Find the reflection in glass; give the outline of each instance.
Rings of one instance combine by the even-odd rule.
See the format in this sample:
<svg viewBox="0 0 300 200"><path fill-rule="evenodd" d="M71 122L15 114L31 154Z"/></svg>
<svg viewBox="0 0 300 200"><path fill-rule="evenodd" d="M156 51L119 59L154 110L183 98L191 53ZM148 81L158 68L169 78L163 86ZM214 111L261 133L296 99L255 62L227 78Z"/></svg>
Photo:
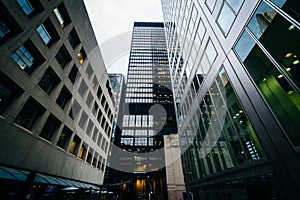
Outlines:
<svg viewBox="0 0 300 200"><path fill-rule="evenodd" d="M252 48L242 52L240 56L241 48L235 48L238 55L243 61L244 64L247 69L258 87L275 114L281 123L292 143L296 146L300 145L300 135L298 131L300 128L299 120L300 116L300 97L299 95L287 80L281 73L267 57L261 49L256 45L253 46L253 41L249 40L250 36L241 37L237 44L237 47L243 45L248 48L252 46ZM269 40L275 40L271 33L270 33ZM277 49L280 49L280 42L275 44L278 44ZM270 31L266 29L266 34ZM244 34L248 34L245 31ZM262 36L262 40L263 38L266 36ZM246 54L245 52L250 52ZM286 52L282 52L283 54ZM245 40L243 39L248 38Z"/></svg>
<svg viewBox="0 0 300 200"><path fill-rule="evenodd" d="M219 25L223 31L226 36L229 31L230 27L231 27L233 22L235 18L235 15L233 11L227 4L228 3L224 3L219 16L217 20L217 21Z"/></svg>
<svg viewBox="0 0 300 200"><path fill-rule="evenodd" d="M254 29L254 24L255 18L259 22L259 19L263 20L262 16L267 16L264 18L273 19L270 23L266 19L265 24L261 23L258 23L260 26L262 31L258 38L263 45L276 60L280 66L293 81L300 87L300 44L299 40L300 36L300 32L298 28L294 25L289 22L280 15L278 14L271 8L264 4L261 4L258 9L255 15L251 20L249 26L250 30ZM258 12L263 10L264 14ZM267 17L269 16L275 16L273 17ZM257 18L258 15L260 18ZM255 32L255 30L252 31Z"/></svg>
<svg viewBox="0 0 300 200"><path fill-rule="evenodd" d="M233 9L236 13L237 13L242 4L244 0L226 0L228 3Z"/></svg>
<svg viewBox="0 0 300 200"><path fill-rule="evenodd" d="M216 2L216 0L206 0L206 4L210 11L212 12L215 6Z"/></svg>
<svg viewBox="0 0 300 200"><path fill-rule="evenodd" d="M184 155L186 160L192 160L192 162L188 163L188 171L191 171L195 176L190 178L192 180L211 175L235 166L238 166L245 163L258 160L264 157L264 153L253 129L238 100L226 73L222 70L204 98L200 105L200 109L196 113L189 124L187 130L182 138L183 147L188 148Z"/></svg>

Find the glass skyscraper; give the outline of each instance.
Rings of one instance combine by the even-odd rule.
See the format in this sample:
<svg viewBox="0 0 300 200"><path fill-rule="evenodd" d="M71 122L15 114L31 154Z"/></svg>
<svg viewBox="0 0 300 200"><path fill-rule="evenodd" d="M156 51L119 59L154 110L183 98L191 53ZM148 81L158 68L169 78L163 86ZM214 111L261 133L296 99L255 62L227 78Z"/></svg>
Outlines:
<svg viewBox="0 0 300 200"><path fill-rule="evenodd" d="M299 155L300 135L299 131L300 107L299 71L300 63L299 58L300 34L299 29L300 3L296 0L170 0L162 0L169 60L181 148L183 154L182 159L186 185L191 198L198 199L292 199L299 195L300 184L299 161Z"/></svg>
<svg viewBox="0 0 300 200"><path fill-rule="evenodd" d="M119 172L114 174L115 178L115 183L121 183L119 189L119 198L124 199L167 199L168 195L167 189L168 181L166 175L167 168L165 158L166 151L163 149L166 144L165 138L169 138L177 133L177 128L173 100L173 94L171 88L171 82L169 70L164 28L163 23L134 22L126 88L126 93L122 124L119 124L122 130L120 137L114 139L118 150L112 150L112 158L110 163L110 167L115 169ZM183 181L181 191L181 195L184 190ZM180 173L180 167L177 173Z"/></svg>

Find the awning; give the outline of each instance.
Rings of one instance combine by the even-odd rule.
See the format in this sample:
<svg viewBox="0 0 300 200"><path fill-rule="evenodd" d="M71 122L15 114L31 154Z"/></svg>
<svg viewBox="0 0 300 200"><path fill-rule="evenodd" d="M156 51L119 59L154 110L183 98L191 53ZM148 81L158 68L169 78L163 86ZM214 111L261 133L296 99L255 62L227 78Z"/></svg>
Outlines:
<svg viewBox="0 0 300 200"><path fill-rule="evenodd" d="M92 184L84 183L77 181L56 177L51 176L38 173L37 172L34 181L34 183L39 183L55 185L59 185L68 187L85 188L90 188L94 190L100 190L100 188L93 185ZM5 167L0 166L0 178L5 179L11 179L16 180L25 181L27 177L30 173L31 172L27 171L16 169Z"/></svg>

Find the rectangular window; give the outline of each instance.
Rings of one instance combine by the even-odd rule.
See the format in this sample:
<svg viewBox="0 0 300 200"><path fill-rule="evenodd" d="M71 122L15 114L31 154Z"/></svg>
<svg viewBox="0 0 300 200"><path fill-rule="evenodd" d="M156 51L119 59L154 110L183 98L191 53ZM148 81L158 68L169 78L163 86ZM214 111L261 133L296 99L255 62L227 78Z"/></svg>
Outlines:
<svg viewBox="0 0 300 200"><path fill-rule="evenodd" d="M38 102L31 97L30 97L23 107L18 115L15 120L15 124L16 123L29 130L31 130L34 124L37 120L42 114L45 110Z"/></svg>
<svg viewBox="0 0 300 200"><path fill-rule="evenodd" d="M92 75L93 75L94 71L91 66L89 63L85 72L87 78L90 79L91 79Z"/></svg>
<svg viewBox="0 0 300 200"><path fill-rule="evenodd" d="M28 74L30 75L35 68L43 62L46 60L44 58L35 47L29 39L27 42L26 42L22 45L13 53L11 57L14 62L23 70Z"/></svg>
<svg viewBox="0 0 300 200"><path fill-rule="evenodd" d="M93 100L94 99L92 94L91 93L90 91L87 96L86 103L89 108L91 107L91 104Z"/></svg>
<svg viewBox="0 0 300 200"><path fill-rule="evenodd" d="M57 86L59 84L60 80L59 78L51 67L49 67L39 82L39 86L48 94L50 94L56 85Z"/></svg>
<svg viewBox="0 0 300 200"><path fill-rule="evenodd" d="M51 114L48 118L40 134L40 138L41 137L49 141L53 138L52 137L57 129L58 129L61 123L58 119Z"/></svg>
<svg viewBox="0 0 300 200"><path fill-rule="evenodd" d="M30 4L28 0L17 0L18 3L21 7L26 15L28 15L28 16L33 13L34 9L31 4Z"/></svg>
<svg viewBox="0 0 300 200"><path fill-rule="evenodd" d="M84 96L86 93L88 88L84 80L83 78L80 86L78 90L78 93L82 96L80 97L84 98Z"/></svg>
<svg viewBox="0 0 300 200"><path fill-rule="evenodd" d="M78 67L77 69L76 65L74 65L71 70L69 74L69 78L72 83L75 84L76 78L77 80L80 76L80 74L78 72Z"/></svg>
<svg viewBox="0 0 300 200"><path fill-rule="evenodd" d="M50 35L43 24L41 24L41 26L40 24L36 30L43 41L47 46L49 42L50 42L51 38L51 37Z"/></svg>
<svg viewBox="0 0 300 200"><path fill-rule="evenodd" d="M61 3L58 7L54 8L54 10L53 11L58 21L62 28L66 27L65 26L71 22L71 20L63 3Z"/></svg>
<svg viewBox="0 0 300 200"><path fill-rule="evenodd" d="M63 129L62 133L61 134L57 143L57 146L62 147L60 148L66 149L69 141L72 135L72 131L67 127L65 126Z"/></svg>
<svg viewBox="0 0 300 200"><path fill-rule="evenodd" d="M56 103L63 109L64 109L66 105L69 101L71 99L72 95L66 87L64 86L61 91L60 94L57 99Z"/></svg>
<svg viewBox="0 0 300 200"><path fill-rule="evenodd" d="M83 111L80 119L78 123L79 126L84 130L85 130L85 126L88 118L88 115Z"/></svg>
<svg viewBox="0 0 300 200"><path fill-rule="evenodd" d="M95 143L97 140L98 135L99 133L99 129L95 127L92 138Z"/></svg>
<svg viewBox="0 0 300 200"><path fill-rule="evenodd" d="M12 81L5 75L1 73L0 74L0 114L1 114L5 111L9 104L15 100L23 91L23 90Z"/></svg>
<svg viewBox="0 0 300 200"><path fill-rule="evenodd" d="M217 19L217 22L222 31L225 36L227 35L234 21L236 16L235 15L234 10L233 12L232 7L231 9L225 1L223 4L223 6Z"/></svg>
<svg viewBox="0 0 300 200"><path fill-rule="evenodd" d="M59 49L59 50L55 57L56 59L63 69L64 69L68 62L69 63L72 59L68 51L64 45Z"/></svg>
<svg viewBox="0 0 300 200"><path fill-rule="evenodd" d="M83 160L84 162L86 155L87 149L86 145L87 146L86 144L82 144L82 145L79 152L78 157L79 158Z"/></svg>
<svg viewBox="0 0 300 200"><path fill-rule="evenodd" d="M91 164L93 155L93 151L95 150L90 149L88 153L86 163L87 161L90 165Z"/></svg>
<svg viewBox="0 0 300 200"><path fill-rule="evenodd" d="M205 52L207 56L210 63L211 64L213 63L217 56L217 52L210 38L205 49Z"/></svg>
<svg viewBox="0 0 300 200"><path fill-rule="evenodd" d="M216 4L216 0L206 0L205 3L208 8L210 11L211 12L213 12L214 8Z"/></svg>
<svg viewBox="0 0 300 200"><path fill-rule="evenodd" d="M74 48L78 45L79 45L81 41L80 40L75 30L75 28L73 28L70 33L67 37L67 38L69 41L72 47Z"/></svg>
<svg viewBox="0 0 300 200"><path fill-rule="evenodd" d="M85 51L82 47L81 50L77 53L77 57L80 64L83 64L85 59L87 56Z"/></svg>
<svg viewBox="0 0 300 200"><path fill-rule="evenodd" d="M69 149L69 152L73 154L74 155L76 155L80 144L81 143L81 139L76 135L75 135Z"/></svg>
<svg viewBox="0 0 300 200"><path fill-rule="evenodd" d="M43 23L38 26L36 30L39 35L43 41L48 47L52 45L50 44L53 44L53 42L58 40L59 38L59 36L57 32L50 19L48 17Z"/></svg>
<svg viewBox="0 0 300 200"><path fill-rule="evenodd" d="M86 134L90 136L92 135L92 130L94 126L94 125L91 119L89 119L89 122L86 130Z"/></svg>

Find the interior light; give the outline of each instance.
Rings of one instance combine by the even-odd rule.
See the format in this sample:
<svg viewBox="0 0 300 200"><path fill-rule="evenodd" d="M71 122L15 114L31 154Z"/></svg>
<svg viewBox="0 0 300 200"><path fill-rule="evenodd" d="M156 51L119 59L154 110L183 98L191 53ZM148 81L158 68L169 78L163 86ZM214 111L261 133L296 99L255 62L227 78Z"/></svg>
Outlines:
<svg viewBox="0 0 300 200"><path fill-rule="evenodd" d="M288 53L284 56L287 58L291 56L292 54L293 53Z"/></svg>
<svg viewBox="0 0 300 200"><path fill-rule="evenodd" d="M292 69L290 68L286 68L286 71L290 71Z"/></svg>
<svg viewBox="0 0 300 200"><path fill-rule="evenodd" d="M279 76L278 74L278 78L282 78L283 76L281 73Z"/></svg>
<svg viewBox="0 0 300 200"><path fill-rule="evenodd" d="M291 31L289 30L294 30L295 28L295 24L294 26L293 24L289 26L288 30Z"/></svg>
<svg viewBox="0 0 300 200"><path fill-rule="evenodd" d="M83 64L84 58L83 60L83 56L81 52L80 51L77 55L77 57L79 61L80 64Z"/></svg>
<svg viewBox="0 0 300 200"><path fill-rule="evenodd" d="M298 60L296 60L292 63L295 65L299 63L300 61Z"/></svg>

